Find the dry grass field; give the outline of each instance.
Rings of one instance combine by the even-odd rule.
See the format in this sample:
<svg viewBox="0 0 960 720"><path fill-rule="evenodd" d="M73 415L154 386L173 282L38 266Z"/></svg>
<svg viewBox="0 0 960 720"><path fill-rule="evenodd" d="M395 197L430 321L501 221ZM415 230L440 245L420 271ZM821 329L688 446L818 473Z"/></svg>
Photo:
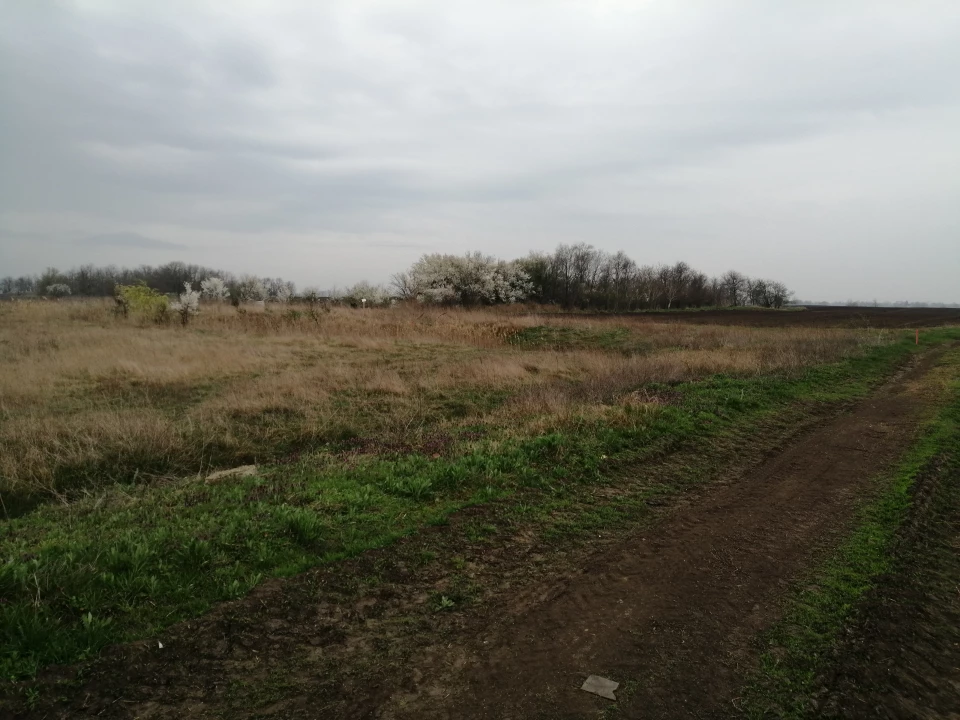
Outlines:
<svg viewBox="0 0 960 720"><path fill-rule="evenodd" d="M505 310L440 309L406 306L370 310L273 306L258 310L209 305L185 327L119 317L108 301L7 303L0 305L0 484L9 513L50 497L64 501L113 483L198 473L245 463L277 460L306 451L363 452L446 449L454 439L478 433L533 435L584 417L613 416L625 406L656 402L635 391L652 383L669 384L719 374L743 377L786 372L847 357L889 339L883 331L794 327L787 329L665 324L626 317L582 318L533 313L522 307Z"/></svg>

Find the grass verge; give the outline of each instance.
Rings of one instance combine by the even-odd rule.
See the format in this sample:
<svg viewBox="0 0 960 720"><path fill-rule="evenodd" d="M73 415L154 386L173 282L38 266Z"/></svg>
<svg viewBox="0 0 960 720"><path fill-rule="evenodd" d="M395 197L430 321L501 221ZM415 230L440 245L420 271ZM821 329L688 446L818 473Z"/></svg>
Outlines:
<svg viewBox="0 0 960 720"><path fill-rule="evenodd" d="M619 472L633 464L651 461L682 448L723 441L734 428L744 433L796 403L843 403L863 395L915 349L906 339L841 363L813 368L797 376L737 379L720 376L669 387L672 403L620 408L601 418L585 418L535 437L470 442L446 458L412 454L390 457L359 457L348 463L319 458L264 469L259 476L212 486L184 479L159 486L118 486L66 507L50 506L0 525L0 678L28 677L47 664L74 662L97 653L103 645L149 635L176 621L202 613L214 603L242 595L265 577L288 575L380 547L430 524L440 524L460 508L501 498L516 500L516 510L555 515L555 532L581 532L594 521L580 513L565 519L563 512L586 487L614 483ZM612 522L620 511L615 499L595 509L596 523ZM957 337L955 330L928 334L928 342ZM648 385L650 394L668 389Z"/></svg>
<svg viewBox="0 0 960 720"><path fill-rule="evenodd" d="M805 587L788 600L783 619L762 637L767 649L762 655L759 668L742 695L742 713L749 718L806 718L818 713L814 695L839 646L843 630L856 614L859 601L874 588L879 579L895 568L898 532L911 514L914 489L919 479L928 473L935 482L958 463L957 450L960 446L960 349L946 352L939 369L948 396L946 402L924 430L922 437L894 472L879 479L878 494L861 509L854 530L843 544L801 584Z"/></svg>

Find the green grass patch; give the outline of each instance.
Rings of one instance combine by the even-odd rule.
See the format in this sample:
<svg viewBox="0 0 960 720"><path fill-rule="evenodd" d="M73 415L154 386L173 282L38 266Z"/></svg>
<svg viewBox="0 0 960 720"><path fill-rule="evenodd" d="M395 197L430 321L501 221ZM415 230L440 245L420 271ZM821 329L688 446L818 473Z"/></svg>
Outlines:
<svg viewBox="0 0 960 720"><path fill-rule="evenodd" d="M873 348L867 355L795 375L745 379L717 377L670 387L678 401L651 412L624 408L605 420L582 420L538 437L470 440L451 455L358 456L347 463L327 455L310 456L295 464L263 468L261 475L209 485L188 478L161 485L119 485L66 506L47 506L0 524L0 678L26 678L48 664L74 662L94 655L106 644L148 636L179 620L199 615L216 603L243 595L264 578L289 575L384 546L427 525L443 525L452 513L467 506L501 500L521 516L541 522L550 533L577 534L614 523L641 508L645 501L676 489L655 487L629 500L596 501L587 511L573 502L634 463L651 462L681 448L730 441L732 431L747 433L761 429L770 417L799 402L847 402L865 394L916 348L905 337L901 342ZM465 602L471 593L462 588L439 599L439 606ZM955 330L927 333L927 343L960 336ZM480 525L470 531L478 537L497 529Z"/></svg>
<svg viewBox="0 0 960 720"><path fill-rule="evenodd" d="M855 529L838 550L802 582L803 587L788 601L783 620L763 637L768 648L761 657L760 667L744 693L744 712L747 717L805 718L816 713L811 700L818 678L828 666L840 640L841 632L863 595L874 586L878 578L892 570L895 562L893 551L895 539L911 508L913 486L920 474L929 471L946 455L950 462L957 463L956 451L960 446L960 351L952 350L945 355L944 362L950 370L952 379L947 402L925 429L923 436L893 473L879 479L878 495L860 510Z"/></svg>

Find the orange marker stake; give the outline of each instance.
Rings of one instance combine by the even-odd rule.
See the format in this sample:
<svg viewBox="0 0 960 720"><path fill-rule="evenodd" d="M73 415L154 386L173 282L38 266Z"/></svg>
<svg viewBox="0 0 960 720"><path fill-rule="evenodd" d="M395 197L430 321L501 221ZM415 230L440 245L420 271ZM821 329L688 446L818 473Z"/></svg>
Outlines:
<svg viewBox="0 0 960 720"><path fill-rule="evenodd" d="M915 344L918 345L919 345L919 329L916 329L916 335Z"/></svg>

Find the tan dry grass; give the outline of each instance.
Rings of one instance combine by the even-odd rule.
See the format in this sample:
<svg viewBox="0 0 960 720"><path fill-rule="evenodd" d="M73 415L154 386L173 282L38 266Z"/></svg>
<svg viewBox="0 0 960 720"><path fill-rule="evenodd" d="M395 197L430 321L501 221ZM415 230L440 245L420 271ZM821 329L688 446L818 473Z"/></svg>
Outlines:
<svg viewBox="0 0 960 720"><path fill-rule="evenodd" d="M678 382L717 373L753 376L842 358L877 338L855 330L781 329L661 324L624 318L588 318L524 315L511 311L418 308L310 310L304 307L240 312L228 306L206 306L189 327L161 326L116 316L108 302L20 303L0 306L0 486L0 492L53 491L130 478L134 473L195 472L206 466L263 459L354 433L400 441L428 431L450 431L459 425L483 423L500 430L530 431L561 418L601 412L647 382ZM532 349L507 342L517 332L539 325L569 328L584 335L620 328L638 352L626 353L616 348ZM491 404L490 397L506 390L508 401Z"/></svg>

